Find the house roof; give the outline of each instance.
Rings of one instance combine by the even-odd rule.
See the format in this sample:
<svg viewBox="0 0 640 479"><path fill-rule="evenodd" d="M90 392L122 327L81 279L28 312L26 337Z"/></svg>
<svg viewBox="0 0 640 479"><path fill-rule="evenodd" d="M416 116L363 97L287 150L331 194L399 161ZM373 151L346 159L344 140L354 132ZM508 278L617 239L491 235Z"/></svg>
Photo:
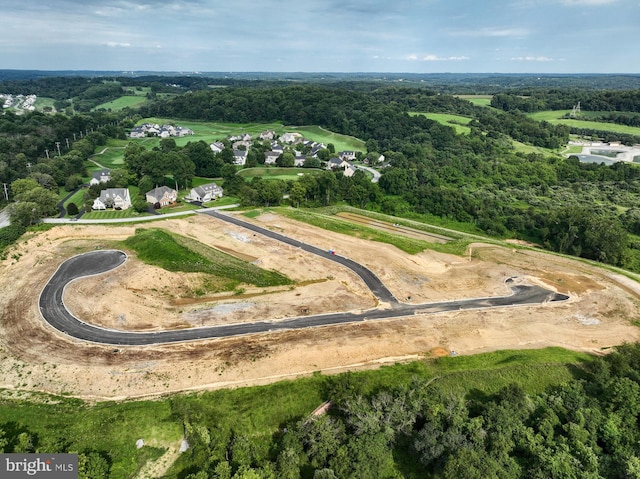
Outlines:
<svg viewBox="0 0 640 479"><path fill-rule="evenodd" d="M98 180L105 176L108 177L110 176L110 170L108 169L102 169L104 170L97 171L92 174L92 177Z"/></svg>
<svg viewBox="0 0 640 479"><path fill-rule="evenodd" d="M124 188L108 188L101 191L100 200L104 202L108 198L114 198L119 197L124 198L128 197L128 189Z"/></svg>
<svg viewBox="0 0 640 479"><path fill-rule="evenodd" d="M204 197L207 193L213 192L221 190L221 186L220 188L216 183L209 183L207 184L201 185L193 189L200 197Z"/></svg>
<svg viewBox="0 0 640 479"><path fill-rule="evenodd" d="M171 194L175 192L175 190L169 187L165 186L161 186L153 189L147 192L146 195L148 195L152 196L156 198L160 198L166 194Z"/></svg>

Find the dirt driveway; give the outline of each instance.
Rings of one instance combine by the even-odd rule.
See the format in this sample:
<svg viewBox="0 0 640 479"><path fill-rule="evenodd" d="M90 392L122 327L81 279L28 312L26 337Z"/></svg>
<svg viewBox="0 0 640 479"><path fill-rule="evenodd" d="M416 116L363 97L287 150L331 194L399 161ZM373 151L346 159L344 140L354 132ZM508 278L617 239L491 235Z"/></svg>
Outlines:
<svg viewBox="0 0 640 479"><path fill-rule="evenodd" d="M392 246L340 235L272 214L264 214L251 221L322 248L332 249L371 268L398 298L416 303L508 294L503 279L516 275L571 295L571 300L561 304L413 316L406 318L164 346L115 348L79 342L50 329L41 319L37 307L39 292L60 263L70 256L99 247L112 247L135 232L132 226L65 225L25 238L0 265L0 387L65 393L91 399L138 397L181 391L265 383L318 371L335 372L455 351L464 354L507 348L533 348L551 345L596 352L614 344L640 339L640 330L630 322L640 319L638 284L578 262L541 253L477 244L465 258L428 251L411 256ZM65 302L77 317L109 328L145 331L247 321L265 317L279 318L344 310L362 310L376 306L375 299L356 275L338 265L207 216L196 216L135 226L143 228L163 228L190 237L268 269L280 270L298 283L296 287L264 288L244 287L244 293L203 296L198 292L206 279L203 275L170 273L141 263L131 254L128 262L112 274L77 280L66 289Z"/></svg>

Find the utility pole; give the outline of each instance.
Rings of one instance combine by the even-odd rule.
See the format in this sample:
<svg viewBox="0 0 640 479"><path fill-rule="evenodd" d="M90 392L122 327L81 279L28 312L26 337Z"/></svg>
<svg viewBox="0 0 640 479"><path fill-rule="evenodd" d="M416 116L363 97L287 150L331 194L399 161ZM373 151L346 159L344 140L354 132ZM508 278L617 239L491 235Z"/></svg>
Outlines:
<svg viewBox="0 0 640 479"><path fill-rule="evenodd" d="M58 156L61 156L60 147L60 142L55 142L57 148L58 154Z"/></svg>
<svg viewBox="0 0 640 479"><path fill-rule="evenodd" d="M9 201L8 192L7 183L3 183L3 189L6 202L7 201Z"/></svg>
<svg viewBox="0 0 640 479"><path fill-rule="evenodd" d="M76 138L76 133L73 133L74 141L74 143L77 139Z"/></svg>
<svg viewBox="0 0 640 479"><path fill-rule="evenodd" d="M45 149L45 153L48 160L50 159L49 154L49 150L47 149Z"/></svg>
<svg viewBox="0 0 640 479"><path fill-rule="evenodd" d="M66 138L66 144L68 150L70 147L69 138Z"/></svg>
<svg viewBox="0 0 640 479"><path fill-rule="evenodd" d="M32 166L30 162L29 161L26 165L29 171L29 174L31 174L31 166Z"/></svg>

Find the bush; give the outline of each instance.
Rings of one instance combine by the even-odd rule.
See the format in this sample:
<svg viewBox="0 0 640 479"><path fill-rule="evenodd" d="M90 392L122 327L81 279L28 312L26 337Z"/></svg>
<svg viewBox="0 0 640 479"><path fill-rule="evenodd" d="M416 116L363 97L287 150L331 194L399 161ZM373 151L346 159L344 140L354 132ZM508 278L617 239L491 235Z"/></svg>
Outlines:
<svg viewBox="0 0 640 479"><path fill-rule="evenodd" d="M70 202L67 206L67 213L72 216L76 216L79 212L78 206L73 202Z"/></svg>

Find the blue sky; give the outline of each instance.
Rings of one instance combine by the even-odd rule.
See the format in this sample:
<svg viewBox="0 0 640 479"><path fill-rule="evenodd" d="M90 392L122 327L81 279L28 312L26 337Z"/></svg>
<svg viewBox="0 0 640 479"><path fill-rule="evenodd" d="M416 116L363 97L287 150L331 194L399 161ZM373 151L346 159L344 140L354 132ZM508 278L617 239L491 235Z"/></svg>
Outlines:
<svg viewBox="0 0 640 479"><path fill-rule="evenodd" d="M0 0L0 69L90 70L332 72L404 72L427 73L445 72L564 73L640 73L640 0L239 0L45 0Z"/></svg>

